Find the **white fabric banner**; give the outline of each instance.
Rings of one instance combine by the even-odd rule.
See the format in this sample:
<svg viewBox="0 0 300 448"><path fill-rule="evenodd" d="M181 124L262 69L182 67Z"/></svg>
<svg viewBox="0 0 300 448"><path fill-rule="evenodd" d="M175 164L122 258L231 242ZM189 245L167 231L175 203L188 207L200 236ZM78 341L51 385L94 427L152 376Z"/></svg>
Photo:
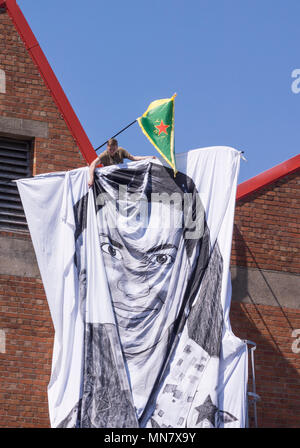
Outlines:
<svg viewBox="0 0 300 448"><path fill-rule="evenodd" d="M151 428L244 427L246 422L248 357L246 344L232 333L229 316L231 297L230 258L237 180L241 153L230 147L208 147L176 155L177 175L160 160L146 160L96 169L94 187L88 190L88 167L67 172L51 173L17 181L47 298L55 332L51 378L48 387L49 410L52 427L108 427L112 428L147 427Z"/></svg>

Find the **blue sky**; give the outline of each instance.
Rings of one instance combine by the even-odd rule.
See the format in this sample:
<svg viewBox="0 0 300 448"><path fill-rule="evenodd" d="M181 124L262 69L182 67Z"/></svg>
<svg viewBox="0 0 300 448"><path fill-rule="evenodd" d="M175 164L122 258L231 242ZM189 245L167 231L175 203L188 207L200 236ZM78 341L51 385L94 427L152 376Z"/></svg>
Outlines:
<svg viewBox="0 0 300 448"><path fill-rule="evenodd" d="M126 2L122 0L62 0L41 1L31 0L17 0L44 52L94 147L98 146L144 112L152 100L166 98L177 92L175 107L175 144L177 153L200 147L226 145L244 151L248 162L241 162L239 183L298 154L300 145L300 95L292 92L292 72L300 67L299 45L300 39L300 0L163 0L130 0ZM119 137L119 144L135 155L157 154L136 124Z"/></svg>

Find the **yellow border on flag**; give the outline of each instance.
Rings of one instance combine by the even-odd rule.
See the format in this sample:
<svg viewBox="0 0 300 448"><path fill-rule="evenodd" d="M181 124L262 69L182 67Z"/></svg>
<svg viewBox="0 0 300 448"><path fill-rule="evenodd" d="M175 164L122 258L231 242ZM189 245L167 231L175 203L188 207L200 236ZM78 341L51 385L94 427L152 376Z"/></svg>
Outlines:
<svg viewBox="0 0 300 448"><path fill-rule="evenodd" d="M156 100L151 103L146 111L141 117L137 118L138 123L141 128L143 133L154 146L161 155L165 160L172 168L174 172L174 177L175 177L178 171L176 168L175 164L174 151L174 119L175 105L175 101L174 101L177 94L175 93L171 98L165 99ZM171 157L172 163L168 160L166 156L164 155L156 144L148 134L144 128L141 122L141 118L146 116L150 110L151 110L164 104L169 101L173 101L173 106L172 123L170 140L171 142Z"/></svg>

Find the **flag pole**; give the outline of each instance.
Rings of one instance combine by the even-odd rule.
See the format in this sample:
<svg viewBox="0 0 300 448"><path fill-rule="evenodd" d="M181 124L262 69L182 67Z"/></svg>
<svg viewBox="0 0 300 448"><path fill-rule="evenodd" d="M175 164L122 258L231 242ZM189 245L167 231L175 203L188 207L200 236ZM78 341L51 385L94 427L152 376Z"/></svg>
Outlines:
<svg viewBox="0 0 300 448"><path fill-rule="evenodd" d="M138 121L136 120L138 119L135 120L129 124L117 133L110 138L114 138L120 134L131 126ZM94 150L96 151L103 147L104 145L108 143L109 140L108 140L101 145L99 146Z"/></svg>

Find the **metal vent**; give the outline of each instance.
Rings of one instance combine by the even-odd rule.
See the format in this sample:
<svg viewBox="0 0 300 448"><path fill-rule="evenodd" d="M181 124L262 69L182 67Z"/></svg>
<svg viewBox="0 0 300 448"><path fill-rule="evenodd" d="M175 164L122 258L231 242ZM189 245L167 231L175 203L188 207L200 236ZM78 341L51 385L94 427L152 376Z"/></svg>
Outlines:
<svg viewBox="0 0 300 448"><path fill-rule="evenodd" d="M27 141L15 140L3 138L0 137L0 229L23 230L28 230L25 216L21 201L16 184L12 180L31 176L31 156L30 152L31 146L31 142Z"/></svg>

